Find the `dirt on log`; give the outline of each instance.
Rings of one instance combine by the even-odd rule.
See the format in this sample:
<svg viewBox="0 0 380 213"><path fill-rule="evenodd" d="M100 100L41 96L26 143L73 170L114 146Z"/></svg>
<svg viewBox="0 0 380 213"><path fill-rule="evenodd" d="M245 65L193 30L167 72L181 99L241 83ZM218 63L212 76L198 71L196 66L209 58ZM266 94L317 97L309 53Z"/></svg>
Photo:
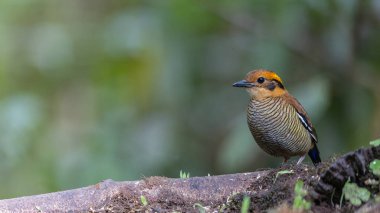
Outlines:
<svg viewBox="0 0 380 213"><path fill-rule="evenodd" d="M362 187L366 187L371 193L373 198L379 191L379 186L375 187L366 185L367 179L378 180L369 170L368 165L372 160L380 158L380 147L371 147L346 154L336 160L332 159L328 162L323 163L316 167L308 165L284 165L275 169L270 169L247 173L179 179L160 177L150 177L142 180L118 182L110 180L103 181L92 186L47 194L0 200L0 212L138 212L142 211L149 212L204 212L240 212L241 204L244 197L250 197L250 211L259 212L271 210L279 212L291 212L294 195L294 183L299 179L303 180L308 191L305 199L312 202L312 212L345 212L350 211L379 212L380 206L373 199L362 206L356 207L347 202L340 203L343 185L348 179ZM279 171L287 171L281 175Z"/></svg>
<svg viewBox="0 0 380 213"><path fill-rule="evenodd" d="M220 204L224 203L228 197L235 193L240 193L244 191L249 187L251 183L266 175L269 171L260 171L258 172L216 176L198 177L183 179L176 179L161 177L151 177L138 181L130 181L118 182L111 180L106 180L94 185L82 188L46 194L31 196L2 200L0 200L0 212L58 212L126 212L148 210L153 211L164 212L169 210L186 211L194 211L194 204L198 203L215 207ZM141 200L141 196L145 197L148 205L144 206Z"/></svg>

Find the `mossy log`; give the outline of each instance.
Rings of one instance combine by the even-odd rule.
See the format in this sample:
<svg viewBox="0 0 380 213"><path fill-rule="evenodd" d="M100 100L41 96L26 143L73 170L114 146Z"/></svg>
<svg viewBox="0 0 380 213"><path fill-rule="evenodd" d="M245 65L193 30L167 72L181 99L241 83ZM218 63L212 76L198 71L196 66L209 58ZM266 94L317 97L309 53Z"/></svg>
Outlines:
<svg viewBox="0 0 380 213"><path fill-rule="evenodd" d="M340 200L344 184L348 179L362 187L366 187L371 191L372 197L379 192L379 187L368 186L364 183L369 179L379 179L370 172L368 166L373 159L380 159L380 147L370 147L348 153L335 160L322 164L317 167L304 164L298 166L290 164L277 168L247 173L177 179L162 177L151 177L136 181L126 181L120 182L108 180L87 187L52 193L10 199L0 200L0 212L135 212L139 211L158 212L178 211L183 212L199 212L199 207L208 212L234 212L239 211L243 196L249 196L251 201L250 210L255 212L287 207L290 211L294 193L293 194L294 183L299 179L303 180L308 190L307 200L312 202L312 212L364 210L366 212L376 212L380 211L380 205L371 201L361 207L356 207L344 201L340 207ZM278 171L289 170L286 174L278 175ZM146 200L146 202L142 201L141 196Z"/></svg>
<svg viewBox="0 0 380 213"><path fill-rule="evenodd" d="M118 182L111 180L106 180L91 186L70 190L39 195L30 196L10 199L0 200L0 212L68 212L124 212L149 210L160 212L164 212L168 210L189 211L193 211L196 203L205 206L223 204L230 195L242 192L254 181L267 174L269 171L260 171L258 172L216 176L196 177L181 179L177 179L161 177L151 177L137 181L128 181ZM144 206L141 201L141 195L146 198L148 205Z"/></svg>

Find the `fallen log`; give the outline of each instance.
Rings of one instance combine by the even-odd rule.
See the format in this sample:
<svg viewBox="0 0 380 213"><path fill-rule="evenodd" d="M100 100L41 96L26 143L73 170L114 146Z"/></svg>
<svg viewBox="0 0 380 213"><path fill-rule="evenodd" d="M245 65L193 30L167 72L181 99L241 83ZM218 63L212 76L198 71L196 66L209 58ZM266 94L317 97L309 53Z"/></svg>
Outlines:
<svg viewBox="0 0 380 213"><path fill-rule="evenodd" d="M379 185L365 185L369 179L379 181L379 177L375 176L369 169L369 163L375 159L380 159L380 146L360 149L346 154L335 160L330 160L321 164L317 167L305 164L301 165L286 164L278 168L246 173L178 179L162 177L151 177L136 181L125 181L119 182L111 180L106 180L91 186L59 192L10 199L0 200L0 212L138 212L142 211L151 212L199 212L200 208L204 212L234 212L239 211L244 197L250 197L250 211L260 212L275 208L289 212L292 208L294 197L294 185L297 180L303 180L307 194L304 199L312 203L311 209L313 212L350 211L379 212L380 206L376 201L375 195L379 193ZM354 206L342 199L342 189L347 180L367 189L371 192L371 200L361 206Z"/></svg>
<svg viewBox="0 0 380 213"><path fill-rule="evenodd" d="M209 206L214 208L221 204L225 203L227 198L233 194L239 193L245 190L253 181L257 180L266 175L268 171L259 171L259 172L235 174L215 176L195 177L183 179L177 179L161 177L151 177L137 181L128 181L118 182L111 180L106 180L91 186L59 192L9 199L0 200L0 212L96 212L102 212L106 211L115 212L119 212L140 211L149 209L156 212L170 210L193 211L197 208L197 204L205 207ZM147 201L146 206L140 201L142 195Z"/></svg>

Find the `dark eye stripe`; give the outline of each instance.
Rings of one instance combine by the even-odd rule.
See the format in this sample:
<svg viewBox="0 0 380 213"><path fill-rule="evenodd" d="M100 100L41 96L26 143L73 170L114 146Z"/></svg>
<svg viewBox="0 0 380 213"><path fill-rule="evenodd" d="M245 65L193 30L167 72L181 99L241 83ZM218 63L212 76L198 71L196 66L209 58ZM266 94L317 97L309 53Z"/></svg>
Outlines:
<svg viewBox="0 0 380 213"><path fill-rule="evenodd" d="M284 88L283 84L279 81L275 79L272 80L276 82L277 82L278 86L283 89L284 89Z"/></svg>

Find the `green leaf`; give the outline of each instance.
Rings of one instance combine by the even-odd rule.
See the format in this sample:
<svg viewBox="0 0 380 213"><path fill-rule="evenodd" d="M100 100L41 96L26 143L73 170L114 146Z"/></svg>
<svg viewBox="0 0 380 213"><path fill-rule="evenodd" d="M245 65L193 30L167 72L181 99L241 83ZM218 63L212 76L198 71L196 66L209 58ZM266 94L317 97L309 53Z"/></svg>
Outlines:
<svg viewBox="0 0 380 213"><path fill-rule="evenodd" d="M293 170L283 170L278 172L277 172L274 180L274 184L276 182L277 178L281 175L294 173Z"/></svg>
<svg viewBox="0 0 380 213"><path fill-rule="evenodd" d="M295 196L293 203L293 208L298 209L300 209L302 204L302 200L303 200L302 196L297 195L299 196Z"/></svg>
<svg viewBox="0 0 380 213"><path fill-rule="evenodd" d="M362 201L360 199L356 198L351 198L350 201L352 205L358 206L362 204Z"/></svg>
<svg viewBox="0 0 380 213"><path fill-rule="evenodd" d="M301 180L297 180L297 181L295 185L295 192L296 194L300 194L301 190L302 192L303 185L303 181Z"/></svg>
<svg viewBox="0 0 380 213"><path fill-rule="evenodd" d="M181 169L180 171L180 178L182 179L189 178L190 177L190 173L188 172L189 173L183 172Z"/></svg>
<svg viewBox="0 0 380 213"><path fill-rule="evenodd" d="M140 198L140 200L143 205L143 206L147 206L148 204L148 202L145 196L141 195Z"/></svg>
<svg viewBox="0 0 380 213"><path fill-rule="evenodd" d="M349 201L352 205L357 206L361 205L363 203L361 202L366 202L369 200L370 196L370 192L365 188L360 187L355 183L349 183L349 181L347 181L344 186L343 188L343 192L345 199Z"/></svg>
<svg viewBox="0 0 380 213"><path fill-rule="evenodd" d="M303 209L308 210L311 208L311 202L309 202L305 200L304 199L303 208Z"/></svg>
<svg viewBox="0 0 380 213"><path fill-rule="evenodd" d="M307 195L307 192L303 187L304 184L302 180L297 180L297 181L294 188L295 195L293 203L293 209L296 210L309 210L311 207L311 203L303 198L305 197L303 196Z"/></svg>
<svg viewBox="0 0 380 213"><path fill-rule="evenodd" d="M296 182L294 191L296 195L299 195L303 197L304 196L307 194L306 190L303 189L303 186L304 184L302 180L297 180L297 182Z"/></svg>
<svg viewBox="0 0 380 213"><path fill-rule="evenodd" d="M241 210L241 213L248 213L249 208L250 204L250 197L246 196L243 198Z"/></svg>
<svg viewBox="0 0 380 213"><path fill-rule="evenodd" d="M199 203L195 203L193 206L193 207L198 209L199 213L206 213L206 208L202 205Z"/></svg>
<svg viewBox="0 0 380 213"><path fill-rule="evenodd" d="M376 159L374 160L370 163L369 167L372 173L378 176L380 176L380 160Z"/></svg>
<svg viewBox="0 0 380 213"><path fill-rule="evenodd" d="M370 195L370 191L365 188L359 188L358 191L358 196L361 200L365 201L365 202L369 200L371 193Z"/></svg>
<svg viewBox="0 0 380 213"><path fill-rule="evenodd" d="M293 209L296 210L307 210L311 208L311 204L310 202L305 200L302 196L299 195L295 197L293 203Z"/></svg>
<svg viewBox="0 0 380 213"><path fill-rule="evenodd" d="M380 145L380 138L372 141L370 141L370 145L375 146L375 147Z"/></svg>

